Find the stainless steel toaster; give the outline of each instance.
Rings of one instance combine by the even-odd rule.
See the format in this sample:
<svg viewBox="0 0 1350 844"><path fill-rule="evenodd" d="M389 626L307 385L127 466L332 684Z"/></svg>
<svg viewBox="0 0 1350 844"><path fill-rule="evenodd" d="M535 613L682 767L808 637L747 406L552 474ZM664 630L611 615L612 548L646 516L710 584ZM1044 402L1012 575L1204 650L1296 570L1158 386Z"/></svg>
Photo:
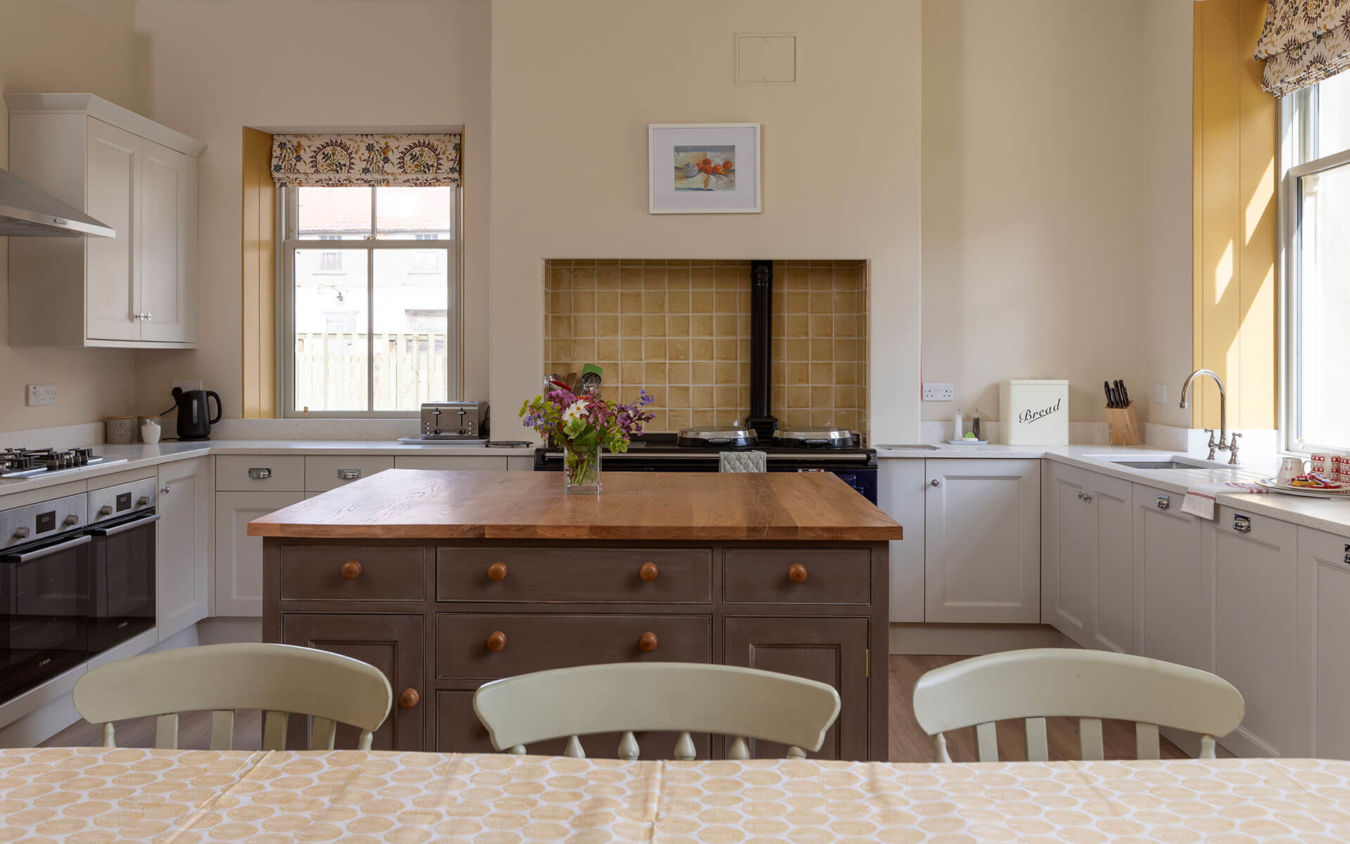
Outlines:
<svg viewBox="0 0 1350 844"><path fill-rule="evenodd" d="M422 439L479 439L488 437L489 427L488 403L484 401L450 401L425 403L421 404L420 421L420 435Z"/></svg>

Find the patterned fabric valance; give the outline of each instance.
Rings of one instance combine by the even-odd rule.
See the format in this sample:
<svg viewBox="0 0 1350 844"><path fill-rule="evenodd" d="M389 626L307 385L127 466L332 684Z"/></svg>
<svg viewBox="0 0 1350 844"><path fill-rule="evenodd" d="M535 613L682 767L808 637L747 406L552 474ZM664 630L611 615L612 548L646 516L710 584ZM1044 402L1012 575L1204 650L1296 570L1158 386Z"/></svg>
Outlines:
<svg viewBox="0 0 1350 844"><path fill-rule="evenodd" d="M435 186L457 185L460 181L461 135L448 133L396 134L327 134L278 134L273 136L271 170L276 185L325 186L366 186L370 185Z"/></svg>
<svg viewBox="0 0 1350 844"><path fill-rule="evenodd" d="M1338 73L1350 66L1350 0L1269 0L1263 30L1257 45L1255 57L1266 60L1262 83L1264 89L1275 96L1281 96L1311 85Z"/></svg>

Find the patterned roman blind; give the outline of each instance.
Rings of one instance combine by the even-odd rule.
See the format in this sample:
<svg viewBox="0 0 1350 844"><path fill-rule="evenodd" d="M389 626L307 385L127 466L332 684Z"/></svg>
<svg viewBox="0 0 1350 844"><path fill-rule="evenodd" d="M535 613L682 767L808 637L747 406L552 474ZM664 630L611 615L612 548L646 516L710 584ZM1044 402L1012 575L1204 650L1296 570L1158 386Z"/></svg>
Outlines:
<svg viewBox="0 0 1350 844"><path fill-rule="evenodd" d="M277 185L320 186L436 186L459 185L461 136L453 133L381 134L321 133L317 134L277 134L273 136L271 166L272 177Z"/></svg>
<svg viewBox="0 0 1350 844"><path fill-rule="evenodd" d="M1263 30L1257 44L1256 57L1266 61L1262 83L1263 89L1276 96L1283 96L1339 73L1350 66L1350 0L1269 0Z"/></svg>

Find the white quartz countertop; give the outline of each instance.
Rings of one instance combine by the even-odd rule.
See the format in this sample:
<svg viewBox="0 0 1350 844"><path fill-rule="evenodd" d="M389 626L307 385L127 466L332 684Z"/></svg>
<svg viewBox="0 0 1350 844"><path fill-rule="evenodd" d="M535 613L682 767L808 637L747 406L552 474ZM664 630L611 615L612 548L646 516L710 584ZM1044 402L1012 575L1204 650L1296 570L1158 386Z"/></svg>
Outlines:
<svg viewBox="0 0 1350 844"><path fill-rule="evenodd" d="M197 441L165 441L158 444L112 445L94 445L95 453L110 462L28 478L0 479L0 496L10 493L25 492L180 460L211 455L243 455L289 453L319 456L326 455L480 457L532 456L535 446L489 448L483 445L421 444L404 444L393 441L277 440L201 440Z"/></svg>
<svg viewBox="0 0 1350 844"><path fill-rule="evenodd" d="M1019 459L1045 459L1078 467L1183 496L1188 489L1210 484L1229 482L1252 482L1276 474L1277 455L1241 454L1241 464L1234 468L1217 461L1202 468L1188 469L1144 469L1122 465L1119 461L1167 460L1180 456L1194 461L1205 455L1186 455L1173 451L1146 446L1070 445L1066 446L944 445L933 448L876 446L880 459L947 459L952 458ZM1268 494L1220 493L1215 496L1217 504L1350 538L1350 500L1319 499L1274 493Z"/></svg>

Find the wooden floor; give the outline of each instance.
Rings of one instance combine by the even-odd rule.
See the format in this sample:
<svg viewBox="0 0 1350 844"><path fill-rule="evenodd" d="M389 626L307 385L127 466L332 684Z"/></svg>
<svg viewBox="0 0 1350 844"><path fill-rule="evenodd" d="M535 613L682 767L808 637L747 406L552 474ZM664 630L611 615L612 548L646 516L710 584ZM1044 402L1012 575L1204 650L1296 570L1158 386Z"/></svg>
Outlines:
<svg viewBox="0 0 1350 844"><path fill-rule="evenodd" d="M924 672L963 659L959 656L893 655L889 657L890 709L890 760L898 762L927 762L932 760L932 743L914 719L910 703L915 683ZM1077 721L1069 719L1048 719L1047 730L1051 759L1074 759L1079 754ZM1134 758L1134 731L1132 723L1106 721L1102 727L1106 758ZM207 747L210 728L210 713L200 712L181 715L179 727L180 745L184 747ZM95 746L101 743L100 729L80 721L48 740L43 746ZM154 718L118 723L117 740L121 746L152 746L154 739ZM997 729L1001 759L1025 759L1025 737L1018 723L1001 723ZM236 721L235 748L256 749L261 744L261 720L257 713L240 713ZM948 750L954 761L972 761L976 758L973 729L948 733ZM1161 739L1162 758L1186 758L1184 753L1165 739Z"/></svg>

